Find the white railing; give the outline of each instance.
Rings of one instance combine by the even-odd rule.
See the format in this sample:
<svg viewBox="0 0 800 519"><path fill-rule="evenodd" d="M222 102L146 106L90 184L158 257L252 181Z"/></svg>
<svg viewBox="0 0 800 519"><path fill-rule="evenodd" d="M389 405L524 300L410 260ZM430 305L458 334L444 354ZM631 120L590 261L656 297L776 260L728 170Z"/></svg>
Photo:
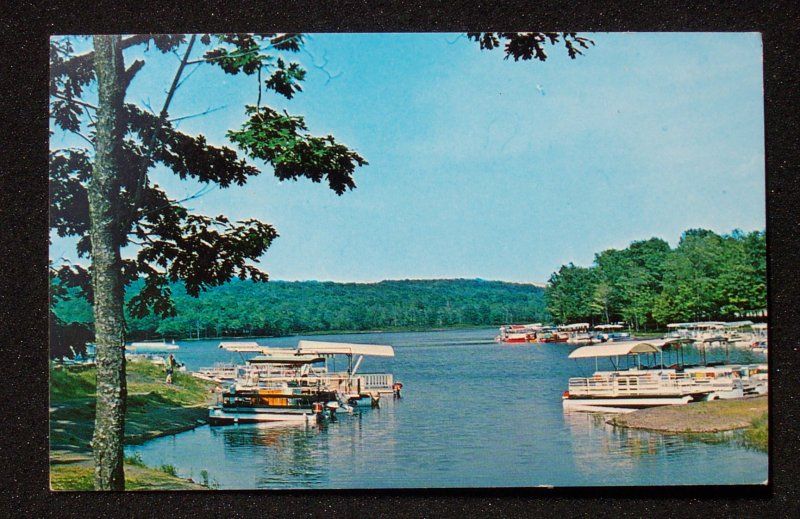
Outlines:
<svg viewBox="0 0 800 519"><path fill-rule="evenodd" d="M578 396L617 397L626 396L678 396L715 391L732 387L733 381L725 379L702 377L693 377L686 374L667 373L661 374L647 374L615 375L609 376L597 375L587 378L570 378L568 384L569 395Z"/></svg>
<svg viewBox="0 0 800 519"><path fill-rule="evenodd" d="M315 388L350 395L355 395L373 392L387 392L392 390L393 380L393 375L386 373L369 373L351 376L346 373L312 373L306 376L269 374L250 371L247 376L238 378L236 383L240 387L265 387L275 385L295 383L300 387Z"/></svg>
<svg viewBox="0 0 800 519"><path fill-rule="evenodd" d="M391 390L393 383L393 375L386 373L367 373L357 376L363 381L361 386L363 391L378 391L382 390L386 391Z"/></svg>

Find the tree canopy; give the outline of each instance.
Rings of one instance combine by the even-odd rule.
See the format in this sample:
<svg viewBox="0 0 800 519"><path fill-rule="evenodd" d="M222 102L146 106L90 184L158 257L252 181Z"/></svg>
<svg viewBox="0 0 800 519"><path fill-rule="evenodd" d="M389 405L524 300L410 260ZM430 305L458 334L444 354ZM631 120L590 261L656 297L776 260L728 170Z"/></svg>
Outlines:
<svg viewBox="0 0 800 519"><path fill-rule="evenodd" d="M664 241L658 238L634 242L624 250L609 249L596 254L594 264L587 268L566 264L551 276L546 292L548 310L558 322L591 321L624 321L635 327L662 326L670 322L733 318L766 309L766 244L764 231L745 233L737 230L728 235L719 235L709 230L691 229L683 234L677 247L673 249Z"/></svg>

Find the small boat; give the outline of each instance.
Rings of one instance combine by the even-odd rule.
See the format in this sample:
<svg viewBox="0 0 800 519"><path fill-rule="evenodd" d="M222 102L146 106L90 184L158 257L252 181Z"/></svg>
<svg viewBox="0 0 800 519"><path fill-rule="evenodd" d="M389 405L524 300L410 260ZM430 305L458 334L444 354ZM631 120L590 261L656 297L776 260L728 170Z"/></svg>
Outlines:
<svg viewBox="0 0 800 519"><path fill-rule="evenodd" d="M598 342L617 342L631 340L630 333L620 331L625 328L623 324L601 324L594 327L595 332L594 336Z"/></svg>
<svg viewBox="0 0 800 519"><path fill-rule="evenodd" d="M595 336L589 333L590 323L576 323L572 324L564 325L558 327L559 330L567 334L567 338L566 343L574 345L590 345L601 341L595 337Z"/></svg>
<svg viewBox="0 0 800 519"><path fill-rule="evenodd" d="M560 331L554 327L546 327L538 330L529 337L529 342L542 343L567 343L569 338L569 333Z"/></svg>
<svg viewBox="0 0 800 519"><path fill-rule="evenodd" d="M510 343L527 343L529 340L537 331L542 329L542 323L536 323L534 324L512 325L504 325L499 328L499 335L495 337L495 342Z"/></svg>

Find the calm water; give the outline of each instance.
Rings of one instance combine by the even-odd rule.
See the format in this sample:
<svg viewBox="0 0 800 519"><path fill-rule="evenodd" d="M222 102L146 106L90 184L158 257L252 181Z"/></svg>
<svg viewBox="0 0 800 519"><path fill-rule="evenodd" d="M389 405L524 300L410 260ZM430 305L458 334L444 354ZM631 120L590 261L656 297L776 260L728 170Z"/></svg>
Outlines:
<svg viewBox="0 0 800 519"><path fill-rule="evenodd" d="M257 424L201 428L127 448L127 453L138 452L149 466L174 465L180 475L200 480L203 469L223 489L268 488L344 488L530 486L722 484L763 483L767 478L767 455L740 447L736 441L715 443L720 437L703 440L609 427L597 414L562 412L561 397L569 377L591 374L595 363L566 359L571 348L563 344L498 345L492 341L495 329L461 331L315 336L310 339L394 345L395 359L365 358L361 371L390 371L405 385L402 400L381 399L382 408L349 416L342 413L337 423L314 427ZM238 354L217 349L219 341L182 342L176 357L191 370L220 361L241 361ZM257 340L263 345L296 347L298 337ZM762 357L734 349L731 360L764 362Z"/></svg>

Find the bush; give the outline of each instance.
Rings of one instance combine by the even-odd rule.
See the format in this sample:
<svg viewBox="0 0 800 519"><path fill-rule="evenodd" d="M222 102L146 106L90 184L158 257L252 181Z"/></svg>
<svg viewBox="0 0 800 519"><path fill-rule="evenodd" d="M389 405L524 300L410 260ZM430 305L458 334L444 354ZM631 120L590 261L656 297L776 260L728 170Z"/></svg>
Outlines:
<svg viewBox="0 0 800 519"><path fill-rule="evenodd" d="M175 467L173 465L169 464L164 464L160 466L159 470L160 470L165 473L174 477L177 477L177 471Z"/></svg>
<svg viewBox="0 0 800 519"><path fill-rule="evenodd" d="M146 466L145 465L142 458L140 453L138 452L131 455L126 455L124 458L125 463L131 465L142 467Z"/></svg>

